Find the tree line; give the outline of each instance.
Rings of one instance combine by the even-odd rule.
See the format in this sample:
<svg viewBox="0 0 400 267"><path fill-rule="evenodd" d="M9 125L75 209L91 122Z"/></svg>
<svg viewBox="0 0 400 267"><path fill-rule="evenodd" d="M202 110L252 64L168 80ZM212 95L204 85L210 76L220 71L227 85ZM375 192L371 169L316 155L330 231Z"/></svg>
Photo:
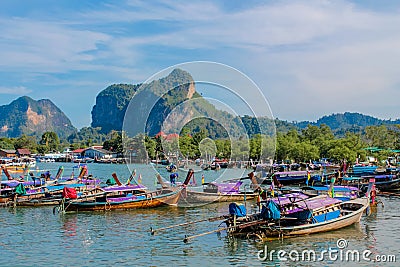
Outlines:
<svg viewBox="0 0 400 267"><path fill-rule="evenodd" d="M335 136L330 128L326 125L316 126L308 125L304 130L292 129L285 132L277 132L276 136L257 134L232 140L227 138L213 139L207 128L201 128L196 133L184 127L179 135L169 140L162 136L153 137L143 134L128 138L120 131L112 131L107 135L98 137L98 130L92 130L88 126L84 132L84 138L80 137L69 142L65 140L60 140L55 132L44 132L39 141L34 137L25 135L15 138L0 138L0 149L9 149L28 148L33 153L41 154L60 151L67 147L72 149L88 147L92 145L103 145L103 148L123 155L124 149L131 149L137 157L155 159L173 155L183 158L195 159L215 156L222 159L243 160L252 160L256 161L269 159L280 160L289 160L297 162L306 162L323 158L327 158L337 161L346 160L353 163L357 158L363 161L372 153L366 147L380 148L372 155L381 160L396 154L395 150L400 150L400 125L393 125L367 126L364 131L359 133L347 132L341 137Z"/></svg>

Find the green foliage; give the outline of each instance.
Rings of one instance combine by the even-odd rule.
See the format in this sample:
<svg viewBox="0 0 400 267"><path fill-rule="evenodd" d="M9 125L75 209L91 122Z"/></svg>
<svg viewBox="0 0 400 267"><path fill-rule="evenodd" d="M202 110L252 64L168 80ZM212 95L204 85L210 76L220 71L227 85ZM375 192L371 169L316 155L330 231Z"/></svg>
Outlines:
<svg viewBox="0 0 400 267"><path fill-rule="evenodd" d="M83 127L83 128L79 130L79 132L73 134L68 137L68 142L74 144L78 144L78 147L84 147L95 144L100 145L104 143L107 139L107 135L102 133L101 128L99 127Z"/></svg>
<svg viewBox="0 0 400 267"><path fill-rule="evenodd" d="M183 157L186 158L186 157L191 158L195 158L200 155L200 152L198 148L194 142L192 137L188 134L182 133L179 138L179 145L180 151Z"/></svg>
<svg viewBox="0 0 400 267"><path fill-rule="evenodd" d="M1 139L0 137L0 149L14 149L14 143L13 139L9 138L2 137Z"/></svg>
<svg viewBox="0 0 400 267"><path fill-rule="evenodd" d="M370 116L357 113L346 112L342 114L333 114L328 116L324 116L313 123L305 121L305 122L294 123L293 125L301 129L305 128L310 124L318 126L325 124L331 128L333 133L337 136L343 137L347 132L356 133L363 133L365 128L369 126L377 126L384 125L389 126L399 124L400 120L383 120Z"/></svg>
<svg viewBox="0 0 400 267"><path fill-rule="evenodd" d="M346 133L345 137L340 138L334 136L330 128L326 125L323 124L319 126L309 125L299 133L295 130L291 130L285 134L281 133L277 133L277 144L276 159L281 160L285 160L302 161L307 162L310 160L316 160L320 158L329 158L338 161L345 159L350 162L354 162L358 156L365 159L366 155L364 148L367 145L362 140L361 134Z"/></svg>
<svg viewBox="0 0 400 267"><path fill-rule="evenodd" d="M110 151L115 152L116 152L121 155L123 154L123 150L122 133L117 131L112 131L108 136L109 139L104 142L103 144L103 148Z"/></svg>
<svg viewBox="0 0 400 267"><path fill-rule="evenodd" d="M14 147L15 149L26 148L30 150L32 154L37 152L37 145L35 137L31 136L23 135L22 136L16 139L14 143Z"/></svg>
<svg viewBox="0 0 400 267"><path fill-rule="evenodd" d="M58 151L58 150L60 143L58 136L55 132L46 132L44 133L43 133L42 137L39 143L39 147L41 148L38 149L39 153L45 154L43 153Z"/></svg>
<svg viewBox="0 0 400 267"><path fill-rule="evenodd" d="M224 159L230 159L231 157L232 152L231 151L231 144L230 140L226 139L218 139L220 140L215 140L215 144L217 149L217 158Z"/></svg>
<svg viewBox="0 0 400 267"><path fill-rule="evenodd" d="M116 130L121 131L122 127L123 120L127 107L130 101L137 91L140 88L141 84L134 85L128 84L115 84L111 85L99 93L96 98L96 103L92 110L92 122L91 126L95 128L99 127L100 132L106 134L112 130Z"/></svg>
<svg viewBox="0 0 400 267"><path fill-rule="evenodd" d="M291 148L290 153L290 158L294 160L296 162L306 162L310 160L311 159L318 159L319 157L319 152L318 147L306 141L307 142L303 142L295 143L293 147Z"/></svg>
<svg viewBox="0 0 400 267"><path fill-rule="evenodd" d="M399 138L399 132L394 130L390 130L387 126L382 125L380 126L369 126L365 128L365 134L367 141L370 146L373 146L381 148L394 148L398 142Z"/></svg>
<svg viewBox="0 0 400 267"><path fill-rule="evenodd" d="M156 154L156 145L157 147L156 141L155 139L150 137L146 135L145 138L145 146L147 153L148 157L152 159L155 159L158 154L157 152Z"/></svg>

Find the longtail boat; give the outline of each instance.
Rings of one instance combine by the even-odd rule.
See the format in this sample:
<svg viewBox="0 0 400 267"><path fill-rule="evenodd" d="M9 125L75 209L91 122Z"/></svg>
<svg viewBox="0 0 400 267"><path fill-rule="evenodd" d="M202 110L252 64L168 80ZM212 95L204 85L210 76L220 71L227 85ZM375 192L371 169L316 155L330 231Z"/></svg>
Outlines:
<svg viewBox="0 0 400 267"><path fill-rule="evenodd" d="M217 183L218 182L204 183L201 191L197 191L194 189L189 187L185 187L181 192L181 196L178 203L178 206L183 207L192 207L196 206L209 204L215 202L220 202L243 201L254 199L258 194L254 192L256 190L250 190L252 188L259 188L259 187L256 181L257 180L250 178L254 176L252 172L248 177L239 178L228 181ZM246 189L242 190L243 181L241 181L245 179L252 179L253 186L249 188L249 191L246 191ZM157 176L158 182L163 188L170 188L171 184L162 180L160 176Z"/></svg>
<svg viewBox="0 0 400 267"><path fill-rule="evenodd" d="M49 173L47 172L40 177L36 177L33 173L29 173L30 180L29 181L13 179L9 173L7 168L2 168L2 170L8 179L7 181L1 181L0 194L0 203L5 206L7 205L22 206L32 206L57 205L62 198L63 187L74 188L81 194L86 191L94 189L100 184L100 180L87 175L87 168L82 168L82 169L78 177L62 177L63 167L59 167L57 174L54 178L51 178Z"/></svg>
<svg viewBox="0 0 400 267"><path fill-rule="evenodd" d="M342 186L338 185L333 187L326 185L323 185L319 186L310 186L302 187L301 190L304 193L310 196L327 195L331 195L331 197L336 198L340 200L345 201L358 198L360 195L360 191L361 190L356 187L352 186Z"/></svg>
<svg viewBox="0 0 400 267"><path fill-rule="evenodd" d="M205 184L202 191L198 191L190 190L186 187L181 193L181 197L179 201L178 206L187 207L198 205L203 205L215 202L220 202L243 201L253 199L258 195L252 191L241 191L240 188L244 182L239 181L234 183L214 183L216 182Z"/></svg>
<svg viewBox="0 0 400 267"><path fill-rule="evenodd" d="M193 174L193 170L189 170L186 178L183 184L180 186L165 188L149 192L141 192L136 194L132 193L116 195L113 193L106 192L100 196L97 196L92 199L87 200L79 199L68 199L63 202L63 211L102 211L122 209L151 208L166 205L177 205L182 190L189 182Z"/></svg>
<svg viewBox="0 0 400 267"><path fill-rule="evenodd" d="M351 225L360 221L364 211L370 206L370 198L374 189L374 180L371 178L368 190L365 197L344 201L325 195L319 195L315 197L311 197L299 192L273 198L267 198L263 201L259 212L249 215L247 213L245 205L239 205L233 202L229 206L229 217L223 221L226 225L215 230L191 236L185 236L184 242L207 234L216 233L223 231L227 231L228 235L245 238L254 238L263 240L270 238L293 236L318 233L340 229Z"/></svg>
<svg viewBox="0 0 400 267"><path fill-rule="evenodd" d="M257 182L260 184L271 184L272 179L270 178L274 177L279 180L280 184L285 185L293 185L306 184L308 180L314 181L315 180L320 180L321 178L319 174L315 174L315 172L313 171L286 171L282 172L276 172L271 174L267 174L267 176L259 177L263 175L261 173L255 176L257 176Z"/></svg>
<svg viewBox="0 0 400 267"><path fill-rule="evenodd" d="M400 189L400 178L398 175L394 174L381 174L377 175L372 175L357 177L344 177L342 183L346 185L351 185L359 187L362 190L366 191L368 184L369 179L374 178L376 187L381 191L389 192L394 191L396 191Z"/></svg>
<svg viewBox="0 0 400 267"><path fill-rule="evenodd" d="M367 165L357 164L352 166L352 172L355 176L357 175L361 176L362 175L369 175L375 173L376 169L377 171L378 166L374 165Z"/></svg>
<svg viewBox="0 0 400 267"><path fill-rule="evenodd" d="M326 195L322 195L298 202L289 209L281 212L278 203L274 200L267 201L260 213L249 216L238 217L238 214L231 212L232 217L225 221L229 235L249 238L252 237L263 239L270 237L276 237L293 236L316 233L335 230L351 225L360 221L362 215L369 205L369 198L365 197L343 202L338 199L332 198Z"/></svg>

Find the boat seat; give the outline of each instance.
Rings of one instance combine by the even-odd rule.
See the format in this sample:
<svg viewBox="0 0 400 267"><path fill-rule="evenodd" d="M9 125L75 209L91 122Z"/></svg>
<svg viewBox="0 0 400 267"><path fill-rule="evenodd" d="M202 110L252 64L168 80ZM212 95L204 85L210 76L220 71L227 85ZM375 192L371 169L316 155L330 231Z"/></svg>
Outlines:
<svg viewBox="0 0 400 267"><path fill-rule="evenodd" d="M346 213L351 213L355 211L351 210L342 209L341 212Z"/></svg>

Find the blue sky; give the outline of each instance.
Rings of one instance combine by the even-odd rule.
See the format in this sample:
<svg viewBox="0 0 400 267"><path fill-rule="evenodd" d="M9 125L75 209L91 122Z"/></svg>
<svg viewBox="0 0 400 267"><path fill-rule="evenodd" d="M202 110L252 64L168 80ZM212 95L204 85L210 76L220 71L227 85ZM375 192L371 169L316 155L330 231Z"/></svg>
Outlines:
<svg viewBox="0 0 400 267"><path fill-rule="evenodd" d="M0 6L0 105L7 104L21 95L27 95L35 99L49 98L64 111L76 127L89 126L91 121L90 111L95 103L95 97L101 90L114 83L139 83L161 70L175 64L192 61L214 61L234 67L249 76L260 88L269 102L274 116L288 121L315 120L323 115L348 111L359 112L387 119L399 118L400 80L400 2L387 0L377 1L296 1L122 1L34 0L30 1L2 0Z"/></svg>

